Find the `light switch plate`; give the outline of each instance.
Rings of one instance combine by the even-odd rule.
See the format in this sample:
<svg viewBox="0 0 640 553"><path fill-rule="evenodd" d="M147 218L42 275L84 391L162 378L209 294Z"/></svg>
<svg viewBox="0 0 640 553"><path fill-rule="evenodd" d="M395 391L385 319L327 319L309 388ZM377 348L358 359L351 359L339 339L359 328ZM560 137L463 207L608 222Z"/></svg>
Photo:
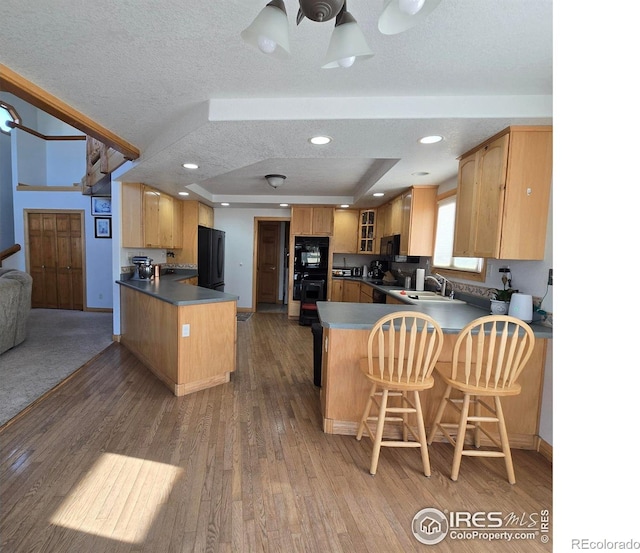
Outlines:
<svg viewBox="0 0 640 553"><path fill-rule="evenodd" d="M190 324L183 324L182 327L182 337L189 337L190 335Z"/></svg>

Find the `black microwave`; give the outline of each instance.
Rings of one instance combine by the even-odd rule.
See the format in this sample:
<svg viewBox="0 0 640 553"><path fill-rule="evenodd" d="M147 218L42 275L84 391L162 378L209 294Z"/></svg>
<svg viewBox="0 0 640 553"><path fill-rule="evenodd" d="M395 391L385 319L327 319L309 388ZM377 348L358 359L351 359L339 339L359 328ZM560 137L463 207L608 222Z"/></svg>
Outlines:
<svg viewBox="0 0 640 553"><path fill-rule="evenodd" d="M400 254L400 243L401 235L395 234L397 235L386 236L381 239L380 254L385 257L388 261L392 261L400 263L419 263L419 256L409 256Z"/></svg>
<svg viewBox="0 0 640 553"><path fill-rule="evenodd" d="M400 234L392 235L381 238L380 250L380 254L386 256L390 257L394 257L400 255Z"/></svg>

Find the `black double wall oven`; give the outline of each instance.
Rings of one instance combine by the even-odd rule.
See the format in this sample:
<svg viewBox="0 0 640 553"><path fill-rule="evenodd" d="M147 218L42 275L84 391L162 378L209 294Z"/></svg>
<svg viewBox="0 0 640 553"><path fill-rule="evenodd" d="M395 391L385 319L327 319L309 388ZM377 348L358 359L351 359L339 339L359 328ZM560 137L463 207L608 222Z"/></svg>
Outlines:
<svg viewBox="0 0 640 553"><path fill-rule="evenodd" d="M323 300L326 299L326 286L328 274L329 262L329 237L296 236L294 239L294 260L293 283L293 300L301 300L301 287L303 279L314 280L325 280L324 295Z"/></svg>

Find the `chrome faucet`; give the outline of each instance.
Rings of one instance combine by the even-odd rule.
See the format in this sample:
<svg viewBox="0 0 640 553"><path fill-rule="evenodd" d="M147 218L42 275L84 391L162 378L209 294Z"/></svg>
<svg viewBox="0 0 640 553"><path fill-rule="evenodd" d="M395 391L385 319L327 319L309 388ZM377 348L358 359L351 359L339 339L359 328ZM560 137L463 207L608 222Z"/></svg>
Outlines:
<svg viewBox="0 0 640 553"><path fill-rule="evenodd" d="M425 278L425 281L429 280L433 280L437 285L438 286L437 290L440 292L442 292L442 284L435 276L431 275L427 275ZM444 296L444 293L441 294Z"/></svg>
<svg viewBox="0 0 640 553"><path fill-rule="evenodd" d="M446 291L447 283L449 283L450 287L452 290L452 295L453 293L453 286L452 286L450 281L449 281L443 276L435 272L435 276L440 278L442 281L440 290L442 297L446 296Z"/></svg>

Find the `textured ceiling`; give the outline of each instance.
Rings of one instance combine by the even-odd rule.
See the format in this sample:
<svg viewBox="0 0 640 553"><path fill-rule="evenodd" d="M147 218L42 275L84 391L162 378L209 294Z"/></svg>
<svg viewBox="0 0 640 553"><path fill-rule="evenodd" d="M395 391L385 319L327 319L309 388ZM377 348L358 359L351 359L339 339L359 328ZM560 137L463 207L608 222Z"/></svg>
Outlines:
<svg viewBox="0 0 640 553"><path fill-rule="evenodd" d="M79 0L4 0L0 5L0 19L6 23L0 36L0 62L139 148L141 156L121 180L145 182L173 194L186 189L211 204L228 200L234 205L274 205L281 201L319 203L348 202L360 206L376 205L371 192L380 191L390 196L413 184L439 184L456 176L457 156L510 124L548 124L552 122L552 4L551 0L443 0L423 24L399 35L385 36L376 29L383 1L349 0L348 7L361 27L375 56L348 69L320 69L334 24L304 20L296 27L297 2L285 0L290 26L292 57L283 61L270 58L242 42L240 34L263 7L267 0L170 2L166 0L102 3ZM268 186L262 175L281 172L288 178L277 191ZM443 134L444 142L429 146L417 144L417 138L429 134ZM331 135L333 143L315 148L306 140L316 134ZM194 160L201 168L189 172L180 165Z"/></svg>

